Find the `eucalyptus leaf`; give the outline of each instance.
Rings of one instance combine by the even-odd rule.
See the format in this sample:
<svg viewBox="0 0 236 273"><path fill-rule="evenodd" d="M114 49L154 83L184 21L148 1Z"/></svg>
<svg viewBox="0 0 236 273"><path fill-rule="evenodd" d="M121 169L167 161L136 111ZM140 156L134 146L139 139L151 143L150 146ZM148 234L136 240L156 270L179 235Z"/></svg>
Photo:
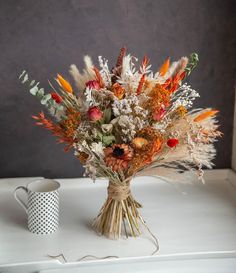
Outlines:
<svg viewBox="0 0 236 273"><path fill-rule="evenodd" d="M44 89L42 88L40 88L37 93L37 97L40 99L42 99L44 96Z"/></svg>
<svg viewBox="0 0 236 273"><path fill-rule="evenodd" d="M51 107L55 108L57 106L54 104L54 100L50 99L48 102L48 106Z"/></svg>
<svg viewBox="0 0 236 273"><path fill-rule="evenodd" d="M38 92L38 88L39 87L36 86L32 87L29 91L31 94L35 96Z"/></svg>
<svg viewBox="0 0 236 273"><path fill-rule="evenodd" d="M35 84L35 80L32 80L30 84L30 86L33 86Z"/></svg>
<svg viewBox="0 0 236 273"><path fill-rule="evenodd" d="M41 104L46 105L49 99L50 101L51 97L51 94L48 94L44 96L43 97L41 100Z"/></svg>
<svg viewBox="0 0 236 273"><path fill-rule="evenodd" d="M45 96L44 89L39 87L39 85L40 83L33 80L29 79L29 76L25 70L24 70L19 77L20 81L23 83L28 82L26 83L30 93L34 96L35 96L40 100L41 104L45 106L54 117L56 114L56 118L59 120L61 120L62 116L64 116L64 106L62 105L57 104L51 97L51 94L46 94ZM99 140L102 141L102 138Z"/></svg>
<svg viewBox="0 0 236 273"><path fill-rule="evenodd" d="M64 109L65 108L61 105L57 105L57 109L60 111L63 111Z"/></svg>
<svg viewBox="0 0 236 273"><path fill-rule="evenodd" d="M22 77L26 72L27 71L23 70L19 77L20 80Z"/></svg>
<svg viewBox="0 0 236 273"><path fill-rule="evenodd" d="M24 76L24 79L22 81L23 84L28 81L29 78L27 72Z"/></svg>

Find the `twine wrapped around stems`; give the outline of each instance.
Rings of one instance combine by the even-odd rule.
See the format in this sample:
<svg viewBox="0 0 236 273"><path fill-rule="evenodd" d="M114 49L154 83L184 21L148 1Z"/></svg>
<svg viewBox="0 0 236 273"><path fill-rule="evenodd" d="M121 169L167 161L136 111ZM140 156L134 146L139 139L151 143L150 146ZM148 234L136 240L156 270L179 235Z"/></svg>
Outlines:
<svg viewBox="0 0 236 273"><path fill-rule="evenodd" d="M130 183L123 185L116 185L112 183L109 183L109 185L107 189L108 193L108 195L111 199L119 201L122 201L128 198L130 194Z"/></svg>
<svg viewBox="0 0 236 273"><path fill-rule="evenodd" d="M132 196L130 189L130 179L120 184L112 182L109 182L108 191L108 197L106 201L101 209L99 214L94 221L93 226L98 233L106 236L113 239L118 239L123 234L125 234L127 238L129 236L136 237L141 235L140 222L144 224L144 222L138 210L141 206Z"/></svg>

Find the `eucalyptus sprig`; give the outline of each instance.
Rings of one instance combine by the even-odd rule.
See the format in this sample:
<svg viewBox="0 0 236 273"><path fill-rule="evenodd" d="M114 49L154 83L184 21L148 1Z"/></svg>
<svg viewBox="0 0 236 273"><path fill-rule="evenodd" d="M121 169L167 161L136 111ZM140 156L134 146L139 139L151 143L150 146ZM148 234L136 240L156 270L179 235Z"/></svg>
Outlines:
<svg viewBox="0 0 236 273"><path fill-rule="evenodd" d="M28 85L29 91L32 95L36 97L40 100L41 104L48 108L49 112L58 119L60 120L61 119L64 117L64 107L60 104L56 103L51 94L49 93L46 94L44 90L44 88L40 88L39 85L41 83L34 81L36 80L30 80L28 73L25 70L20 74L19 79L20 79L22 84Z"/></svg>

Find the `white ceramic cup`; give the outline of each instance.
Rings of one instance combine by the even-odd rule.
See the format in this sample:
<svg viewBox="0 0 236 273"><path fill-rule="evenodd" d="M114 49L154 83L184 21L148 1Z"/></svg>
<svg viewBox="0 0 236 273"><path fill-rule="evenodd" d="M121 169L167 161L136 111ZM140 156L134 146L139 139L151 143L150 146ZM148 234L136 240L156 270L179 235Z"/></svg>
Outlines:
<svg viewBox="0 0 236 273"><path fill-rule="evenodd" d="M59 219L59 194L58 189L60 188L60 184L54 180L48 179L42 179L31 182L26 186L21 186L17 187L14 191L14 196L17 201L23 208L26 212L28 217L28 227L31 232L38 234L50 234L58 229ZM28 202L26 203L20 199L18 194L20 190L24 191L26 193Z"/></svg>

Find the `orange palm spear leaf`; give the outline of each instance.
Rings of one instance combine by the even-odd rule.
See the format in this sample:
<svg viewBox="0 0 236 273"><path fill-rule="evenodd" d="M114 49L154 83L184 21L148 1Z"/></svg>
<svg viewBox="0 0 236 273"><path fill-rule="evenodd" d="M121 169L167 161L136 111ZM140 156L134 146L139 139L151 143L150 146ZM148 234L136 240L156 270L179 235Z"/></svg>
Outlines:
<svg viewBox="0 0 236 273"><path fill-rule="evenodd" d="M170 58L168 58L163 64L159 70L160 75L163 76L166 74L169 68L170 64Z"/></svg>
<svg viewBox="0 0 236 273"><path fill-rule="evenodd" d="M64 79L60 74L57 74L57 79L59 83L65 91L70 92L68 93L73 93L73 90L69 82Z"/></svg>
<svg viewBox="0 0 236 273"><path fill-rule="evenodd" d="M199 122L205 120L205 119L215 115L215 114L219 112L218 110L209 110L207 111L206 111L202 113L196 117L194 118L194 122Z"/></svg>

